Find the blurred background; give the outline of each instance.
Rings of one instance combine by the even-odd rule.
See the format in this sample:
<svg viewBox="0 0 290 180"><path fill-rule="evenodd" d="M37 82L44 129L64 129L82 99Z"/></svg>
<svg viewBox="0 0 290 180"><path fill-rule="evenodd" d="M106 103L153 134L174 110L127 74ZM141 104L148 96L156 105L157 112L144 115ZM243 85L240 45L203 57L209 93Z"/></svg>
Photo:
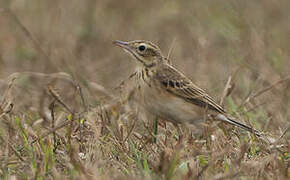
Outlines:
<svg viewBox="0 0 290 180"><path fill-rule="evenodd" d="M250 92L258 91L283 78L290 74L290 2L286 0L277 1L267 0L261 2L253 1L220 0L216 1L160 1L148 0L143 2L130 0L126 1L102 1L88 0L84 1L72 0L54 0L46 1L32 0L28 1L22 0L2 0L0 6L0 78L2 82L14 72L32 72L49 73L66 72L79 82L85 85L89 82L94 82L111 90L134 71L135 61L117 47L112 44L112 40L131 40L142 39L151 41L159 45L165 56L169 55L173 64L199 85L205 89L218 100L221 94L229 76L235 74L235 88L232 97L237 104L241 103ZM255 104L262 104L269 116L275 116L275 122L282 122L289 118L289 81L282 86L275 86L271 91L261 95Z"/></svg>
<svg viewBox="0 0 290 180"><path fill-rule="evenodd" d="M116 87L123 80L133 72L136 62L118 48L113 45L112 41L117 39L125 41L139 39L149 40L159 45L166 57L170 53L171 62L198 84L218 99L220 97L228 77L237 71L236 88L232 96L236 101L243 100L251 90L256 91L263 88L288 75L290 71L290 20L289 1L265 1L261 2L245 1L192 1L188 2L166 1L147 1L142 3L135 1L97 1L93 0L81 1L60 1L16 0L2 2L2 7L0 19L0 78L4 79L14 72L35 72L48 73L65 72L81 83L95 82L109 89ZM289 117L289 82L287 87L278 87L266 95L261 103L267 103L265 111L274 115L276 119ZM11 9L6 11L5 6Z"/></svg>
<svg viewBox="0 0 290 180"><path fill-rule="evenodd" d="M181 139L176 128L161 121L154 128L155 137L146 121L137 121L131 110L119 102L120 110L107 104L113 104L125 96L122 92L113 89L135 71L136 62L126 53L111 43L115 40L130 41L140 39L152 41L160 47L164 56L169 56L173 65L183 72L219 102L229 79L233 90L225 100L224 105L228 112L243 123L250 124L257 129L277 137L289 130L290 102L290 0L276 0L255 1L251 0L194 0L190 1L156 0L137 1L131 0L0 0L0 179L14 173L23 179L42 177L56 179L70 176L72 180L77 172L87 178L92 172L96 172L108 179L113 179L114 173L145 179L146 172L153 179L169 178L175 174L177 180L181 178L174 168L185 170L184 176L211 179L219 179L235 177L239 175L256 179L281 179L289 177L289 133L283 138L279 139L282 144L274 148L252 136L246 135L222 133L221 128L204 127L204 135L199 143L198 137L191 137L191 130L182 132L189 138ZM72 112L81 113L79 120L61 127L61 123L75 120ZM83 96L79 92L78 86L82 88ZM198 142L193 142L192 138L196 138Z"/></svg>

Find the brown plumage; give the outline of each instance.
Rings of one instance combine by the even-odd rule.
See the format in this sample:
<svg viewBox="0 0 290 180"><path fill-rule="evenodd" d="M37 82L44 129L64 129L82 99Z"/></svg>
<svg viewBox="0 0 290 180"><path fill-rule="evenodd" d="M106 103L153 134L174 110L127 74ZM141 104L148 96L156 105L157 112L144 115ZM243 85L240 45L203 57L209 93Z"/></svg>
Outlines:
<svg viewBox="0 0 290 180"><path fill-rule="evenodd" d="M226 122L244 129L257 135L260 136L260 132L257 131L248 126L236 121L229 117L224 109L220 105L216 103L212 97L208 95L205 91L197 86L188 78L171 65L165 57L163 56L159 47L150 42L141 40L138 40L129 42L115 41L115 44L121 47L141 63L141 69L137 70L137 83L141 90L140 92L139 100L146 110L166 120L176 123L188 123L196 125L196 127L201 128L200 125L204 120L204 114L207 113L213 114L215 118L221 121Z"/></svg>

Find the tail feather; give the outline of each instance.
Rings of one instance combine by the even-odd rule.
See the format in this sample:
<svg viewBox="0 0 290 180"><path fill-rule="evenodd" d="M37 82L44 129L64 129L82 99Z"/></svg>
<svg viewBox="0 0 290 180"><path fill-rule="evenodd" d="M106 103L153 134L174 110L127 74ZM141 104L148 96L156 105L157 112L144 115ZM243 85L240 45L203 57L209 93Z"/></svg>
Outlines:
<svg viewBox="0 0 290 180"><path fill-rule="evenodd" d="M246 125L236 121L230 118L225 116L226 115L220 114L215 117L220 120L236 126L248 131L255 134L256 136L261 137L261 132L259 132L259 131L252 128Z"/></svg>

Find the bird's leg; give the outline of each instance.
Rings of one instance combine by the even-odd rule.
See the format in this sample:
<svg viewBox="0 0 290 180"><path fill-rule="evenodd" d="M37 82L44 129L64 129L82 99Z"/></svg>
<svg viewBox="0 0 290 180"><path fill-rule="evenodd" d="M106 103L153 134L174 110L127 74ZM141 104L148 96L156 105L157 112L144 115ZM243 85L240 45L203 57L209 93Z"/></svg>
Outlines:
<svg viewBox="0 0 290 180"><path fill-rule="evenodd" d="M184 137L183 132L180 126L178 125L180 124L174 123L172 124L177 128L178 138L178 144L181 144L183 140Z"/></svg>
<svg viewBox="0 0 290 180"><path fill-rule="evenodd" d="M154 120L153 129L153 135L154 135L153 139L153 143L156 143L157 141L158 127L158 116L156 116Z"/></svg>

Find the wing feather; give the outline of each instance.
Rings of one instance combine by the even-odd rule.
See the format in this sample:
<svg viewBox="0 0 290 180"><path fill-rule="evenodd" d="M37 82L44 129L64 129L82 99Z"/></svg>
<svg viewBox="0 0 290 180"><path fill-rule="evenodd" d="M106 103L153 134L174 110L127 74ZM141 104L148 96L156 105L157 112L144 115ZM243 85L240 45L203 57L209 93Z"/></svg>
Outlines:
<svg viewBox="0 0 290 180"><path fill-rule="evenodd" d="M165 64L156 74L158 81L161 83L162 87L166 89L166 90L174 95L182 98L189 102L202 107L221 113L225 113L225 110L219 105L202 89L197 86L189 79L176 69L173 67L167 64Z"/></svg>

